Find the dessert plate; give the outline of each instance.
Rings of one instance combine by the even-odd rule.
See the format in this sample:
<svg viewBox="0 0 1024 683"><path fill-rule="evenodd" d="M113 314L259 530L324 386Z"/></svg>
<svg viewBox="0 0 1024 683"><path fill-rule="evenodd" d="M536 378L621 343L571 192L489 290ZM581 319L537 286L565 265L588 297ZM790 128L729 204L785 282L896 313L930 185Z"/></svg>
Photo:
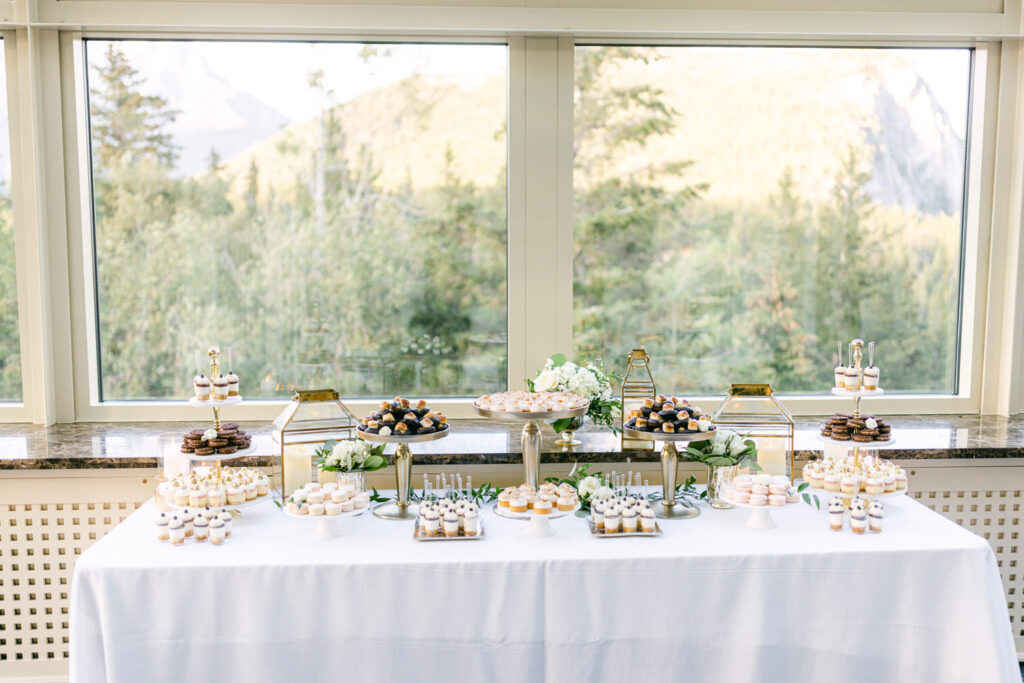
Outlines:
<svg viewBox="0 0 1024 683"><path fill-rule="evenodd" d="M512 512L510 509L499 506L496 501L489 504L492 508L494 513L505 518L523 520L527 521L536 515L529 509L525 512ZM578 499L576 505L572 511L564 511L553 508L551 513L547 516L550 520L573 514L581 508Z"/></svg>
<svg viewBox="0 0 1024 683"><path fill-rule="evenodd" d="M596 529L593 519L588 516L585 520L591 535L596 538L612 538L635 537L654 537L661 536L663 533L656 520L655 525L655 530L652 532L647 532L641 531L638 523L638 530L634 532L626 532L620 531L616 533L609 534Z"/></svg>
<svg viewBox="0 0 1024 683"><path fill-rule="evenodd" d="M413 538L417 541L429 542L438 541L465 541L482 540L485 536L485 532L483 520L478 517L479 521L478 526L478 533L474 536L467 536L460 530L459 535L452 537L445 536L442 530L437 536L428 536L425 531L420 529L420 521L418 517L415 523Z"/></svg>

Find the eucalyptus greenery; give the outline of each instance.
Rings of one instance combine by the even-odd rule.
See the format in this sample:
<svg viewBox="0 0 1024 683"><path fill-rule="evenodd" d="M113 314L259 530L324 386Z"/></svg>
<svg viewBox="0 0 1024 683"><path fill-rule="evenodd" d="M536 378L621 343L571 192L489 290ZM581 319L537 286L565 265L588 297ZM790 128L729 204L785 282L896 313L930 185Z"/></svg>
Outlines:
<svg viewBox="0 0 1024 683"><path fill-rule="evenodd" d="M335 450L341 442L337 440L328 440L314 452L318 469L322 471L339 471L343 472L356 471L364 471L369 472L378 470L387 466L388 462L384 454L386 443L371 447L365 441L345 440L344 445L353 444L360 448L365 447L369 454L363 458L361 463L351 460L353 466L345 466L345 459L334 455Z"/></svg>
<svg viewBox="0 0 1024 683"><path fill-rule="evenodd" d="M721 429L717 429L709 440L689 443L684 455L689 459L712 466L726 467L739 465L751 467L754 471L761 470L754 459L757 453L757 449L755 441L732 431Z"/></svg>
<svg viewBox="0 0 1024 683"><path fill-rule="evenodd" d="M468 490L468 499L480 506L482 506L497 499L499 490L490 483L486 483L478 488ZM397 500L397 496L393 497L384 496L379 493L376 488L372 488L372 492L370 496L371 502L385 502ZM424 499L423 491L410 488L409 497L410 502L422 502ZM466 491L464 489L455 489L456 494Z"/></svg>

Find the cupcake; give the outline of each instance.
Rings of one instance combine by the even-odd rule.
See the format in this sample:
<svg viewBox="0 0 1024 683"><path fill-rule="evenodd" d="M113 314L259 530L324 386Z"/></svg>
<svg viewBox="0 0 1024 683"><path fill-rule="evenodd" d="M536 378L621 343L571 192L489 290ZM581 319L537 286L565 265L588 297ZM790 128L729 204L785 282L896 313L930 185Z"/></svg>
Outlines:
<svg viewBox="0 0 1024 683"><path fill-rule="evenodd" d="M202 489L194 489L189 491L188 504L194 508L205 507L208 503L208 496L206 491Z"/></svg>
<svg viewBox="0 0 1024 683"><path fill-rule="evenodd" d="M202 401L209 401L211 394L211 384L210 380L201 374L194 377L194 389L197 400Z"/></svg>
<svg viewBox="0 0 1024 683"><path fill-rule="evenodd" d="M497 503L499 507L508 508L510 504L510 499L518 492L514 489L505 488L498 496Z"/></svg>
<svg viewBox="0 0 1024 683"><path fill-rule="evenodd" d="M458 535L459 529L459 522L458 515L452 510L450 510L444 514L443 526L445 537L454 537Z"/></svg>
<svg viewBox="0 0 1024 683"><path fill-rule="evenodd" d="M552 505L550 501L543 499L539 499L534 502L533 507L533 513L540 515L549 515L552 511Z"/></svg>
<svg viewBox="0 0 1024 683"><path fill-rule="evenodd" d="M858 492L860 488L860 483L858 478L854 476L845 476L840 479L840 491L845 494L852 495Z"/></svg>
<svg viewBox="0 0 1024 683"><path fill-rule="evenodd" d="M214 507L222 507L226 502L226 491L221 488L212 488L207 495L207 504Z"/></svg>
<svg viewBox="0 0 1024 683"><path fill-rule="evenodd" d="M257 496L262 497L268 495L270 486L269 479L263 474L256 478Z"/></svg>
<svg viewBox="0 0 1024 683"><path fill-rule="evenodd" d="M168 531L170 540L173 545L183 545L185 538L185 530L183 520L177 516L172 516L168 523Z"/></svg>
<svg viewBox="0 0 1024 683"><path fill-rule="evenodd" d="M557 509L560 511L574 511L576 504L576 500L573 496L566 494L557 497Z"/></svg>
<svg viewBox="0 0 1024 683"><path fill-rule="evenodd" d="M168 525L171 518L165 513L161 512L156 515L155 520L157 531L157 539L160 541L165 541L170 538Z"/></svg>
<svg viewBox="0 0 1024 683"><path fill-rule="evenodd" d="M518 494L510 500L509 506L510 512L522 513L526 512L528 508L527 500L521 495Z"/></svg>
<svg viewBox="0 0 1024 683"><path fill-rule="evenodd" d="M173 504L177 507L182 507L189 504L189 491L185 488L175 488L173 495Z"/></svg>
<svg viewBox="0 0 1024 683"><path fill-rule="evenodd" d="M865 482L865 492L871 496L877 496L882 494L886 488L883 480L877 477L868 477Z"/></svg>
<svg viewBox="0 0 1024 683"><path fill-rule="evenodd" d="M227 502L231 505L238 505L245 502L245 492L243 488L236 485L228 486L227 493ZM295 501L298 503L304 502L304 499L300 501Z"/></svg>
<svg viewBox="0 0 1024 683"><path fill-rule="evenodd" d="M842 478L837 474L832 473L826 475L824 478L824 490L830 492L840 492L840 482Z"/></svg>
<svg viewBox="0 0 1024 683"><path fill-rule="evenodd" d="M239 378L234 372L230 372L226 377L228 388L228 396L239 396Z"/></svg>
<svg viewBox="0 0 1024 683"><path fill-rule="evenodd" d="M226 531L224 523L219 516L216 516L211 519L209 523L209 536L210 540L213 545L220 545L224 540L226 536Z"/></svg>

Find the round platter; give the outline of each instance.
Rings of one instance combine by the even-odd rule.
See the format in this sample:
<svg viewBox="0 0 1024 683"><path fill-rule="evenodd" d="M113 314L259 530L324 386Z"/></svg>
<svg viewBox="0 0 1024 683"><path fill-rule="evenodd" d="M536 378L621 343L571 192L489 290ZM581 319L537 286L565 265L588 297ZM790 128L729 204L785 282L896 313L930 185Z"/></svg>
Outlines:
<svg viewBox="0 0 1024 683"><path fill-rule="evenodd" d="M197 455L194 453L180 453L192 462L212 461L220 461L233 459L255 454L256 449L255 445L250 447L236 451L235 453L225 454L220 453L208 455Z"/></svg>
<svg viewBox="0 0 1024 683"><path fill-rule="evenodd" d="M225 503L224 505L214 506L218 508L237 509L252 507L272 498L268 493L268 495L259 496L255 499L246 501L239 504L233 504ZM179 510L193 507L188 505L180 506L164 503L170 508L174 510Z"/></svg>
<svg viewBox="0 0 1024 683"><path fill-rule="evenodd" d="M907 495L909 488L905 488L890 492L874 495L868 494L862 491L857 494L844 493L837 491L827 491L824 489L818 489L811 487L807 487L802 493L817 495L823 502L827 502L826 499L833 496L837 496L846 499L851 499L855 495L859 495L865 498L876 499L889 499Z"/></svg>
<svg viewBox="0 0 1024 683"><path fill-rule="evenodd" d="M851 391L844 388L832 387L831 392L833 395L845 397L863 397L880 396L884 394L884 390L880 388L873 390L862 389L857 391Z"/></svg>
<svg viewBox="0 0 1024 683"><path fill-rule="evenodd" d="M628 438L642 440L657 441L691 442L704 441L713 438L717 427L715 427L706 432L694 432L672 433L654 432L640 431L627 428L623 429L623 434Z"/></svg>
<svg viewBox="0 0 1024 683"><path fill-rule="evenodd" d="M432 441L447 437L452 429L449 425L445 430L426 434L418 434L406 436L397 436L393 435L383 436L379 434L373 434L356 429L356 433L358 437L367 441L377 443L419 443Z"/></svg>
<svg viewBox="0 0 1024 683"><path fill-rule="evenodd" d="M513 512L506 508L500 507L496 501L489 504L495 514L510 519L515 519L528 521L536 515L530 510L523 512ZM565 511L554 508L551 513L547 515L548 519L555 519L574 514L580 509L580 504L578 500L576 505L572 511Z"/></svg>
<svg viewBox="0 0 1024 683"><path fill-rule="evenodd" d="M830 444L835 444L848 447L858 447L863 450L881 450L891 448L898 442L894 435L890 432L890 439L885 441L858 442L851 440L838 440L824 436L818 432L817 437L821 443Z"/></svg>
<svg viewBox="0 0 1024 683"><path fill-rule="evenodd" d="M201 401L193 396L188 401L189 405L196 407L214 407L218 408L233 405L237 405L243 401L243 397L239 396L228 397L221 400L215 400L211 398L205 401Z"/></svg>
<svg viewBox="0 0 1024 683"><path fill-rule="evenodd" d="M781 506L774 506L769 504L763 505L754 505L747 503L739 503L729 499L724 499L733 506L743 508L767 510L775 511L777 510L791 508L804 504L802 500L795 503L787 503ZM803 492L806 493L811 489L807 489Z"/></svg>
<svg viewBox="0 0 1024 683"><path fill-rule="evenodd" d="M498 411L481 408L474 402L473 406L476 412L483 417L504 419L538 420L561 419L580 417L586 414L589 409L589 402L583 406L569 410L561 411L529 412L514 411L512 412Z"/></svg>
<svg viewBox="0 0 1024 683"><path fill-rule="evenodd" d="M285 506L281 508L285 514L293 518L303 519L317 521L337 519L360 516L371 508L369 506L336 515L320 515L312 516L308 514L300 514L289 512Z"/></svg>

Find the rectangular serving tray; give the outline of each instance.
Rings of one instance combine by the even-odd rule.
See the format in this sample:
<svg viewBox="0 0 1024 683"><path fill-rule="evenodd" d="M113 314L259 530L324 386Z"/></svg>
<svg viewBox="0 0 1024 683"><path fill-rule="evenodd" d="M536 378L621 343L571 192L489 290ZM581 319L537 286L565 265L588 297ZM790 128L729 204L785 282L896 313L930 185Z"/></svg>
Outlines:
<svg viewBox="0 0 1024 683"><path fill-rule="evenodd" d="M485 536L485 528L482 520L480 520L478 532L476 536L467 536L460 530L459 536L449 537L441 533L440 535L431 537L421 532L418 517L415 522L413 538L417 541L431 542L436 541L467 541L482 540Z"/></svg>
<svg viewBox="0 0 1024 683"><path fill-rule="evenodd" d="M592 517L587 517L585 520L591 535L596 538L612 538L635 537L656 537L662 535L662 531L659 524L655 521L655 530L651 532L635 531L637 532L621 532L609 534L596 530Z"/></svg>

